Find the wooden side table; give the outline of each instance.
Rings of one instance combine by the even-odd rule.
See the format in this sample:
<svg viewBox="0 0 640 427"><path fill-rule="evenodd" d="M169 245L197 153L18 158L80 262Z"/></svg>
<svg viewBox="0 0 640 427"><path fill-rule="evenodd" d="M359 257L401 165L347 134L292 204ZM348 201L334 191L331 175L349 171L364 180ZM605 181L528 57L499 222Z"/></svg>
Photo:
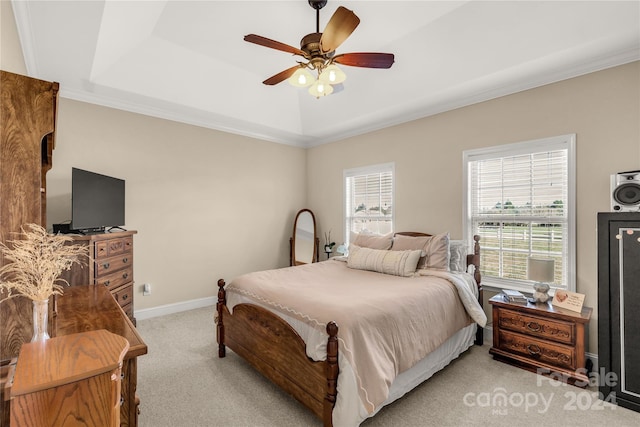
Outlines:
<svg viewBox="0 0 640 427"><path fill-rule="evenodd" d="M588 336L588 324L593 308L583 307L581 313L554 307L551 303L521 304L506 302L499 293L490 299L493 315L493 345L490 350L495 359L581 387L586 387L589 382L587 361L585 355Z"/></svg>

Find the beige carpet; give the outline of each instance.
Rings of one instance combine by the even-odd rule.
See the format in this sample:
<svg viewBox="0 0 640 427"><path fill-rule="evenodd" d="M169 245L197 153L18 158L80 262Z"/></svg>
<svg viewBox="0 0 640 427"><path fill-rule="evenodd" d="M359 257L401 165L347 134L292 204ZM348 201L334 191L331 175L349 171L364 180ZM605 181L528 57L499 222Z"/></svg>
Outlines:
<svg viewBox="0 0 640 427"><path fill-rule="evenodd" d="M323 424L297 402L272 385L232 352L223 359L218 358L212 307L139 321L138 330L149 347L149 354L139 358L138 373L139 378L138 393L141 399L140 427L252 426L312 426L319 427ZM439 373L364 423L363 427L397 426L403 427L452 426L634 426L640 426L640 413L599 401L596 388L585 390L553 382L534 374L493 360L488 353L489 345L472 348ZM506 403L499 406L500 397L506 398Z"/></svg>

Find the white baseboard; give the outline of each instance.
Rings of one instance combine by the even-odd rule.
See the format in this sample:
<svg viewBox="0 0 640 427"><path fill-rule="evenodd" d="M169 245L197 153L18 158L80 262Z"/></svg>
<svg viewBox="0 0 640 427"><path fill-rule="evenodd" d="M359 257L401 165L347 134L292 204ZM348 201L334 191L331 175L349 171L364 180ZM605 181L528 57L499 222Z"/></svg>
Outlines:
<svg viewBox="0 0 640 427"><path fill-rule="evenodd" d="M207 297L205 298L197 299L159 306L146 309L135 310L134 315L137 320L142 320L195 309L210 306L214 306L217 302L217 297Z"/></svg>

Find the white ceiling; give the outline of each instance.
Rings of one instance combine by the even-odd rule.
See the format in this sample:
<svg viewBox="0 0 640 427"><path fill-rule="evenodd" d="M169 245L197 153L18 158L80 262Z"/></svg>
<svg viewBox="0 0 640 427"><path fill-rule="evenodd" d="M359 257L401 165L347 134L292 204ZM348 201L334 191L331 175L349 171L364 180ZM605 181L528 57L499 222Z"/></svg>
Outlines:
<svg viewBox="0 0 640 427"><path fill-rule="evenodd" d="M274 86L264 86L261 81L295 64L297 56L242 41L244 35L253 33L297 47L302 36L315 31L315 12L305 0L270 1L12 1L28 72L32 77L61 82L60 96L286 144L308 147L337 140L515 92L640 59L640 1L330 1L320 13L321 32L338 5L349 8L362 20L359 26L335 52L387 52L395 54L395 64L389 70L342 67L348 77L341 92L319 99L284 82Z"/></svg>

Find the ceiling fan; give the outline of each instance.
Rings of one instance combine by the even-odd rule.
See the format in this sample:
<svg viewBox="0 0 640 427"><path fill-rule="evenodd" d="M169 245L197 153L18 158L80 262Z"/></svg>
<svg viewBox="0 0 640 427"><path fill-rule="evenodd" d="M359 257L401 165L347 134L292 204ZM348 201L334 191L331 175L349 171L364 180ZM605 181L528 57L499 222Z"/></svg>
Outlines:
<svg viewBox="0 0 640 427"><path fill-rule="evenodd" d="M335 64L367 68L390 68L394 62L394 55L389 53L381 53L365 52L336 54L335 50L347 39L359 24L360 20L352 11L340 6L332 16L321 34L319 29L320 11L326 4L328 0L307 0L311 7L316 10L316 32L308 34L302 38L299 49L289 45L254 34L244 36L245 41L304 57L304 61L298 61L297 65L280 72L262 82L266 85L275 85L287 79L292 85L300 87L309 87L309 93L318 98L332 93L334 89L333 85L340 84L346 79L346 74ZM316 71L316 78L309 70Z"/></svg>

